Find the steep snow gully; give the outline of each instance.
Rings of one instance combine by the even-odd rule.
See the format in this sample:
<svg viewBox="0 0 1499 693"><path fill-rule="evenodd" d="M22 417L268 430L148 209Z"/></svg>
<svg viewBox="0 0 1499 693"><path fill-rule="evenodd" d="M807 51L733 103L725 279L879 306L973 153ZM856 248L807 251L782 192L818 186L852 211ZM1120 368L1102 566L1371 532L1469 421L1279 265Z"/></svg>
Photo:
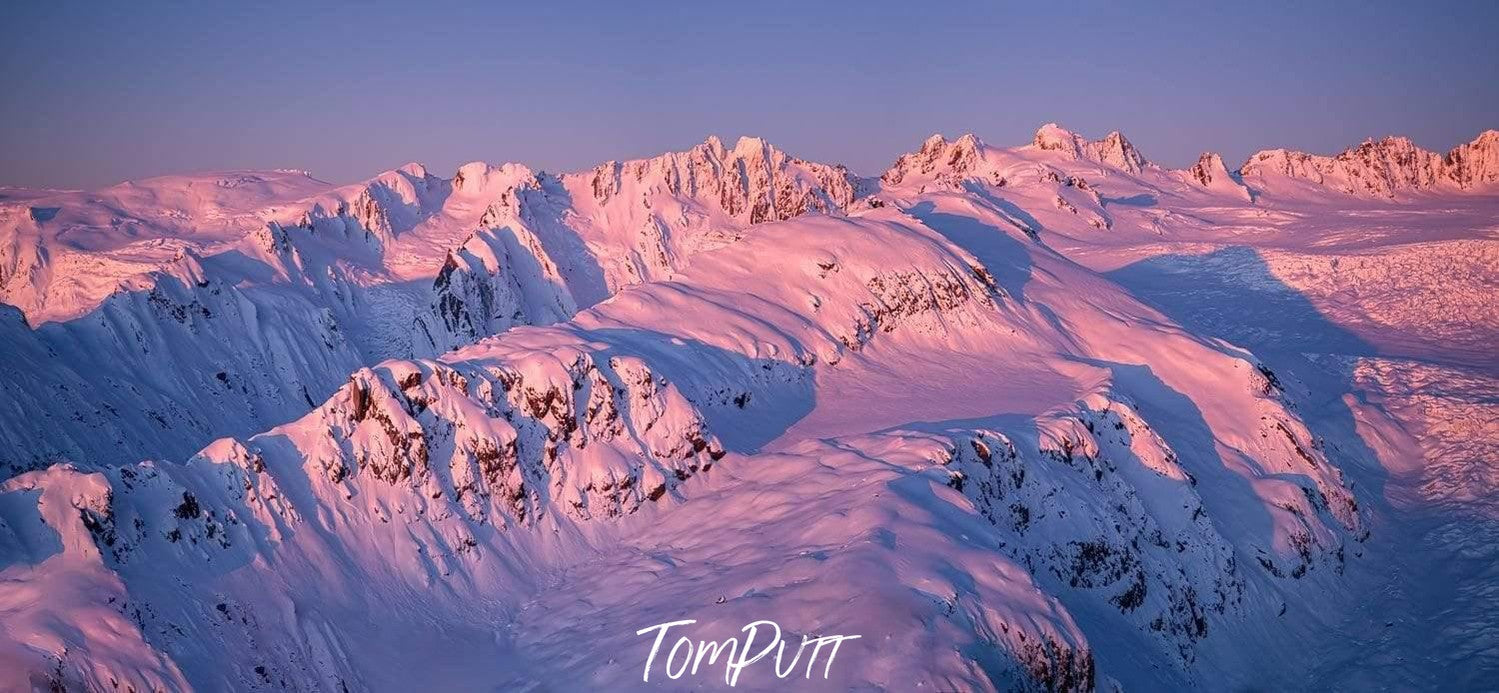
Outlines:
<svg viewBox="0 0 1499 693"><path fill-rule="evenodd" d="M1019 148L934 135L875 178L796 158L755 137L558 175L476 161L445 178L413 163L343 188L295 171L241 171L148 179L88 192L0 190L0 392L0 688L46 690L707 690L1484 689L1499 676L1499 313L1499 131L1439 154L1390 136L1329 156L1270 149L1232 171L1211 151L1183 171L1155 165L1118 131L1094 141L1050 123ZM746 624L772 620L784 646L751 663ZM676 622L657 653L650 628Z"/></svg>

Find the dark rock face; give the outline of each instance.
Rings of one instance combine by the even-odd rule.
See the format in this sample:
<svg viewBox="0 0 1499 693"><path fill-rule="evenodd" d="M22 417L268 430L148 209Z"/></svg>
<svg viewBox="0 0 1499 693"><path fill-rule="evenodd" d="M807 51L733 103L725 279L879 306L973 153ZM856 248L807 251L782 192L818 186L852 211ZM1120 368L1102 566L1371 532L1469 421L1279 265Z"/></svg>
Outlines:
<svg viewBox="0 0 1499 693"><path fill-rule="evenodd" d="M1068 603L1076 600L1116 611L1186 667L1196 660L1197 643L1207 636L1214 620L1244 617L1249 580L1232 544L1217 531L1210 513L1213 504L1198 494L1195 479L1180 466L1175 454L1128 405L1114 401L1101 409L1084 408L1080 413L1044 425L1040 448L1025 451L1002 433L982 429L956 435L940 462L948 474L948 485L967 496L995 528L1003 550ZM1292 565L1286 568L1285 559L1262 551L1258 563L1271 578L1294 580L1317 568L1341 573L1346 545L1368 537L1350 492L1341 486L1302 487L1305 503L1287 503L1286 511L1306 528L1291 537ZM1290 441L1291 466L1320 467L1320 452L1306 448L1286 424L1267 422L1269 428ZM1157 485L1169 484L1172 503L1158 504L1149 499Z"/></svg>
<svg viewBox="0 0 1499 693"><path fill-rule="evenodd" d="M1112 131L1103 139L1090 141L1055 124L1048 124L1041 127L1033 138L1032 145L1041 150L1058 152L1072 159L1085 159L1108 165L1132 174L1141 173L1148 162L1125 136L1118 131Z"/></svg>
<svg viewBox="0 0 1499 693"><path fill-rule="evenodd" d="M1460 187L1466 189L1485 184L1499 182L1499 130L1489 130L1482 133L1472 142L1458 146L1447 153L1442 159L1442 167L1447 176L1457 183Z"/></svg>
<svg viewBox="0 0 1499 693"><path fill-rule="evenodd" d="M606 162L586 174L591 195L601 204L610 203L624 188L624 180L631 179L637 184L662 184L673 195L699 200L744 223L753 224L789 219L811 211L830 213L845 210L856 199L855 180L844 167L810 162L795 158L756 138L743 138L732 148L726 148L717 137L711 138L685 152L627 162Z"/></svg>
<svg viewBox="0 0 1499 693"><path fill-rule="evenodd" d="M1209 186L1221 175L1220 171L1225 171L1220 155L1210 152L1205 152L1200 156L1198 161L1189 169L1189 173L1193 180L1205 187Z"/></svg>
<svg viewBox="0 0 1499 693"><path fill-rule="evenodd" d="M890 185L900 184L912 175L935 175L936 183L941 186L953 189L959 188L962 181L974 174L982 157L983 144L972 134L967 134L950 143L942 135L934 135L926 140L917 152L902 155L881 177L881 181ZM997 179L989 182L1002 185L1001 181Z"/></svg>
<svg viewBox="0 0 1499 693"><path fill-rule="evenodd" d="M643 503L659 499L682 482L709 468L724 452L690 404L637 359L616 356L602 361L588 351L574 350L562 362L541 357L462 370L434 362L406 362L358 372L323 410L331 443L341 452L329 467L329 483L359 483L365 473L384 484L417 488L427 495L454 499L473 519L482 519L496 508L521 523L558 504L559 511L581 518L618 516L632 512Z"/></svg>

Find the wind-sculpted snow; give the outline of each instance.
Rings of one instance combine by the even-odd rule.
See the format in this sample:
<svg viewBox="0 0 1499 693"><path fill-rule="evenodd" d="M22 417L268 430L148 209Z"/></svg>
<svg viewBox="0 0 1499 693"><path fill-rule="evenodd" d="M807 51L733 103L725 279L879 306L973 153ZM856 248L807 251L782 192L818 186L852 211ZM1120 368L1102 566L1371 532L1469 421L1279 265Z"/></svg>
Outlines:
<svg viewBox="0 0 1499 693"><path fill-rule="evenodd" d="M520 324L544 325L567 319L577 312L576 303L558 269L534 235L522 228L503 227L478 232L459 248L450 252L433 285L435 295L430 310L416 316L417 327L434 352L442 353Z"/></svg>
<svg viewBox="0 0 1499 693"><path fill-rule="evenodd" d="M173 266L139 279L141 288L114 294L86 318L32 327L14 312L3 328L9 367L0 384L11 412L0 425L5 443L0 462L7 472L57 460L98 461L155 450L185 456L212 435L225 432L248 433L305 412L343 379L338 373L358 367L364 359L337 319L344 306L320 307L294 295L245 289L231 277L243 273L224 262L217 273L204 266L211 262L185 249ZM337 277L324 280L337 288Z"/></svg>
<svg viewBox="0 0 1499 693"><path fill-rule="evenodd" d="M1491 644L1489 567L1445 555L1488 556L1480 516L1494 508L1490 335L1494 198L1486 192L1489 133L1442 158L1384 140L1339 156L1231 172L1210 152L1185 171L1153 165L1118 132L1094 141L1049 124L1022 148L934 136L874 180L789 156L752 137L561 176L475 162L444 179L415 164L339 189L294 172L167 178L95 192L9 197L1 230L0 335L11 358L0 447L0 667L6 686L161 689L713 689L1056 690L1359 686L1379 678L1406 687L1475 686L1493 668L1467 662ZM719 660L672 679L641 629L688 619L670 636L724 642L753 621L774 620L788 648L738 671ZM808 663L799 639L858 634ZM1448 596L1473 616L1443 615Z"/></svg>
<svg viewBox="0 0 1499 693"><path fill-rule="evenodd" d="M1271 614L1244 596L1272 579L1245 564L1219 531L1198 484L1167 445L1127 406L1097 396L1031 430L943 426L805 443L779 454L722 458L682 401L637 370L624 398L633 408L616 416L591 384L569 397L580 372L615 373L548 354L520 364L474 370L479 364L396 363L359 374L338 396L302 421L243 442L221 440L184 466L144 463L88 474L61 468L21 475L6 484L6 508L24 508L31 488L58 495L61 513L32 529L6 514L11 542L29 543L56 532L64 546L14 578L31 590L41 574L124 585L18 609L12 618L37 623L50 608L74 636L40 630L67 645L20 663L74 685L187 680L242 688L388 685L429 662L430 647L410 644L397 653L364 639L359 622L444 637L500 627L507 639L480 638L459 645L468 658L423 680L630 686L639 665L584 655L596 651L629 651L622 622L643 625L697 615L712 632L765 616L815 631L861 632L872 648L854 652L834 681L899 688L921 683L985 690L1089 690L1098 682L1097 651L1148 651L1185 668L1209 635ZM1293 546L1294 575L1340 571L1340 560L1320 546L1348 531L1311 488L1297 511L1317 538ZM153 643L166 657L118 659L113 640L68 619L102 612L122 623L127 640ZM325 600L292 608L271 584L325 586ZM1093 642L1084 633L1118 619L1128 624L1121 642ZM646 432L661 452L619 443L621 427ZM807 622L806 603L843 603ZM744 681L757 691L777 681L761 670ZM497 403L453 393L459 387L505 399ZM511 410L511 418L473 411L484 406ZM557 576L546 586L526 581L547 574ZM192 579L161 582L161 572Z"/></svg>
<svg viewBox="0 0 1499 693"><path fill-rule="evenodd" d="M326 663L313 635L288 639L260 629L258 619L274 619L273 603L247 592L228 602L205 592L268 570L293 583L327 569L347 572L323 575L342 584L383 575L411 588L478 576L473 565L487 555L494 569L521 558L502 548L504 534L543 524L619 517L678 494L683 482L711 468L725 453L681 395L635 358L561 349L451 366L435 362L394 362L360 371L326 403L297 422L242 441L224 438L186 463L132 463L88 473L64 466L21 475L7 482L4 520L7 555L33 566L8 572L8 593L45 589L32 578L113 586L37 601L7 601L7 622L38 624L23 641L6 642L6 655L20 671L58 672L57 683L99 689L121 684L142 688L184 685L171 655L192 654L185 666L198 686L218 679L238 688L280 681L295 688L313 687ZM122 653L114 651L120 639L152 655ZM193 610L214 608L219 612L206 623ZM105 614L103 625L67 621ZM324 636L344 639L356 634L342 630ZM169 654L155 657L147 641ZM178 577L149 585L164 574Z"/></svg>
<svg viewBox="0 0 1499 693"><path fill-rule="evenodd" d="M0 462L6 474L63 459L101 461L124 451L127 457L184 456L219 434L243 435L289 420L327 396L350 370L388 358L430 357L520 324L551 324L634 283L671 277L695 254L737 240L749 225L814 212L838 212L853 200L854 186L845 170L795 159L758 140L744 139L731 150L713 139L686 152L601 167L596 172L553 176L514 165L467 164L446 180L413 163L359 184L335 189L302 173L244 173L155 179L88 194L62 193L5 206L0 215L0 299L23 310L27 325L6 330L8 351L40 355L27 364L33 374L0 380L15 406L43 419L45 427L4 426Z"/></svg>

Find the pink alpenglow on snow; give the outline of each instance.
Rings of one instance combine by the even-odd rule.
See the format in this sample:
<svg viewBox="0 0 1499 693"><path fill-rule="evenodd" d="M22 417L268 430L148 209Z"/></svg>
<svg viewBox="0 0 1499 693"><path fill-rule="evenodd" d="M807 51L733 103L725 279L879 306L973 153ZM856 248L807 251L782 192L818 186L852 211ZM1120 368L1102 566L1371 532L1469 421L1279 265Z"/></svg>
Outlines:
<svg viewBox="0 0 1499 693"><path fill-rule="evenodd" d="M5 190L0 202L0 394L0 688L85 690L1052 690L1300 688L1480 688L1496 674L1499 511L1499 306L1499 135L1492 131L1440 153L1397 137L1369 140L1333 156L1270 149L1233 168L1212 151L1180 170L1155 161L1117 130L1097 140L1049 123L1017 147L935 134L871 177L748 137L561 174L481 161L443 172L412 163L345 187L296 171L232 171L151 178L89 191Z"/></svg>
<svg viewBox="0 0 1499 693"><path fill-rule="evenodd" d="M822 676L826 681L843 641L859 639L860 635L843 635L803 636L784 663L788 643L782 639L782 628L773 621L759 620L746 625L742 630L744 634L742 649L739 637L731 637L721 642L700 640L695 642L686 636L678 636L663 661L664 673L668 679L677 680L688 674L697 675L706 657L708 666L714 666L721 655L724 659L724 682L730 687L737 686L740 676L748 666L773 655L775 677L781 680L798 672L803 652L811 645L803 678L812 679L814 665L824 663ZM654 633L654 640L642 674L642 682L649 682L652 668L671 628L691 625L697 622L692 619L659 624L636 631L638 636ZM754 650L757 638L768 641L762 649ZM830 649L819 663L824 646Z"/></svg>

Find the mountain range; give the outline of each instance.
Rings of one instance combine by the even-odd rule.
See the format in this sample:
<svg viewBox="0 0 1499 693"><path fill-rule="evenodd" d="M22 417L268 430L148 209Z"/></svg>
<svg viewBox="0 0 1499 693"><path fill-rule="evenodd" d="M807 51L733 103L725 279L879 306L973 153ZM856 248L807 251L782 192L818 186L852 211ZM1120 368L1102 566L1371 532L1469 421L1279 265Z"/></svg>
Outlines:
<svg viewBox="0 0 1499 693"><path fill-rule="evenodd" d="M558 175L513 164L466 163L448 178L411 163L350 186L329 185L302 171L237 171L152 178L92 191L0 189L0 338L9 364L0 377L0 664L9 685L107 690L628 689L645 686L646 626L687 618L719 640L762 618L797 634L858 633L814 690L1018 690L1481 686L1499 672L1499 542L1499 363L1492 355L1499 315L1499 130L1440 154L1390 136L1329 156L1268 149L1232 171L1212 152L1180 171L1153 164L1118 131L1094 141L1050 123L1019 148L934 135L874 178L795 157L753 137ZM746 670L736 687L782 690L766 665ZM706 676L650 685L714 688Z"/></svg>

